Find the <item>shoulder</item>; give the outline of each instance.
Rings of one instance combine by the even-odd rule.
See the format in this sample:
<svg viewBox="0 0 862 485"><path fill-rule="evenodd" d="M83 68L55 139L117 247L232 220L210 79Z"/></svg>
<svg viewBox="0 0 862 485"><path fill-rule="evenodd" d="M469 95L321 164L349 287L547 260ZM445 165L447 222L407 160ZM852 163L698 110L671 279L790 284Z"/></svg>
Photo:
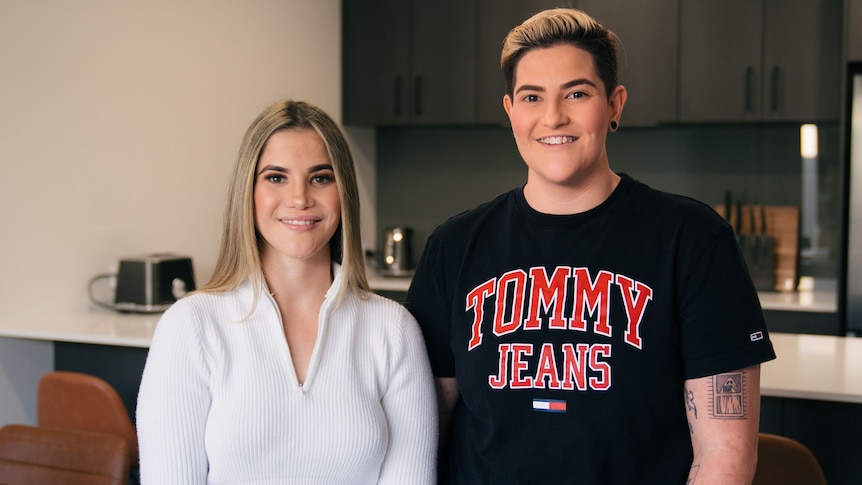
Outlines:
<svg viewBox="0 0 862 485"><path fill-rule="evenodd" d="M395 339L413 338L419 334L418 325L412 314L401 304L388 298L369 292L364 299L352 294L345 297L342 305L349 314L341 314L345 317L352 319L356 325L361 326L364 330L371 330L372 334L382 336L386 339Z"/></svg>
<svg viewBox="0 0 862 485"><path fill-rule="evenodd" d="M432 234L451 233L463 232L463 230L473 228L476 224L489 218L497 216L503 211L508 210L517 189L513 189L498 196L473 208L454 215L438 226Z"/></svg>
<svg viewBox="0 0 862 485"><path fill-rule="evenodd" d="M452 216L433 230L426 241L426 250L435 251L440 251L444 248L450 248L454 253L458 253L476 234L487 233L499 224L503 224L514 211L514 201L517 189L513 189L473 208Z"/></svg>
<svg viewBox="0 0 862 485"><path fill-rule="evenodd" d="M681 231L691 231L715 235L721 231L731 230L730 224L709 205L692 197L661 191L642 183L627 176L623 176L623 180L626 185L622 197L632 220L638 220L645 224L659 224L672 227Z"/></svg>
<svg viewBox="0 0 862 485"><path fill-rule="evenodd" d="M347 296L345 302L349 302L349 305L354 308L356 312L362 315L366 321L374 321L381 325L387 326L408 324L415 322L412 316L403 305L395 301L372 292L366 292L364 299L353 294Z"/></svg>
<svg viewBox="0 0 862 485"><path fill-rule="evenodd" d="M248 313L253 297L251 283L246 283L232 290L221 292L196 292L182 298L175 303L166 311L164 316L173 319L177 317L190 317L205 318L210 315L217 315L224 319L234 319L243 317L242 312Z"/></svg>
<svg viewBox="0 0 862 485"><path fill-rule="evenodd" d="M245 320L251 313L253 298L253 290L251 282L247 282L234 289L223 292L196 292L182 298L170 306L160 319L156 329L157 333L174 333L193 332L199 335L210 330L221 322L233 322Z"/></svg>

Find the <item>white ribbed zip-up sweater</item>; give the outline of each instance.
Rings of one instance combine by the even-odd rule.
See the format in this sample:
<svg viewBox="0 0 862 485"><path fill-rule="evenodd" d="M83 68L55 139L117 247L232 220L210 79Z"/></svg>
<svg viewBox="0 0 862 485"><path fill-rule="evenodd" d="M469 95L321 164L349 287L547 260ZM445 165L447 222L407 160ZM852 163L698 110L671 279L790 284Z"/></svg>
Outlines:
<svg viewBox="0 0 862 485"><path fill-rule="evenodd" d="M336 308L333 299L340 280L340 268L335 267L336 277L321 308L317 339L304 385L298 383L274 299L262 290L255 311L245 321L254 295L250 281L226 294L194 294L173 304L158 323L147 360L138 397L137 416L142 482L146 485L189 484L433 484L436 476L437 416L435 390L421 333L414 319L401 305L373 294L365 301L348 292Z"/></svg>

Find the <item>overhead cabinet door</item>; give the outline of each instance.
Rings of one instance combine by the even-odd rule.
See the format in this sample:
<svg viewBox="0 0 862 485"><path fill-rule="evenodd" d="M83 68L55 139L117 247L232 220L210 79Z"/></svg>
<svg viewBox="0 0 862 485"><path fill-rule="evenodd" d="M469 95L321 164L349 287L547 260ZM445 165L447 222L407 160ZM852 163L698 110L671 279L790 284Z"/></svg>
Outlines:
<svg viewBox="0 0 862 485"><path fill-rule="evenodd" d="M372 1L344 0L342 5L343 39L343 115L347 124L379 125L469 124L475 121L475 60L476 10L475 1L444 0L426 1L383 0Z"/></svg>
<svg viewBox="0 0 862 485"><path fill-rule="evenodd" d="M628 0L581 0L581 8L617 35L621 42L619 57L619 82L627 88L628 96L620 122L622 126L649 126L676 120L677 72L678 31L675 27L678 20L679 0L652 0L648 2L632 2Z"/></svg>
<svg viewBox="0 0 862 485"><path fill-rule="evenodd" d="M762 31L763 5L760 0L682 0L680 16L680 94L679 105L680 121L754 121L760 118L760 93L762 54Z"/></svg>
<svg viewBox="0 0 862 485"><path fill-rule="evenodd" d="M842 17L842 0L768 0L765 5L764 72L762 88L764 95L761 107L764 120L773 121L822 122L837 121L840 113Z"/></svg>
<svg viewBox="0 0 862 485"><path fill-rule="evenodd" d="M409 25L407 21L409 14L408 2L401 0L380 0L374 1L344 0L342 4L342 67L342 92L343 118L345 123L361 125L390 124L405 124L407 120L407 84L409 80Z"/></svg>
<svg viewBox="0 0 862 485"><path fill-rule="evenodd" d="M834 121L838 120L841 64L841 0L681 0L679 117L681 122L727 122L788 121L801 122Z"/></svg>

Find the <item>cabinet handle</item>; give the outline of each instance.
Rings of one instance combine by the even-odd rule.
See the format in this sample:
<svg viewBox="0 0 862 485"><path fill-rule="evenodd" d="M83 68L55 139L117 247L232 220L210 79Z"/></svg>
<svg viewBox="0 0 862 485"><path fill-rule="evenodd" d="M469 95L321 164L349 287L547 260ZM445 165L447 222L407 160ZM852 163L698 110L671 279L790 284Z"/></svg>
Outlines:
<svg viewBox="0 0 862 485"><path fill-rule="evenodd" d="M394 113L396 117L400 117L402 114L402 76L396 75L394 82Z"/></svg>
<svg viewBox="0 0 862 485"><path fill-rule="evenodd" d="M770 107L771 111L775 113L779 111L779 82L780 70L778 66L774 66L771 73L771 86Z"/></svg>
<svg viewBox="0 0 862 485"><path fill-rule="evenodd" d="M422 116L422 102L421 104L422 94L421 90L422 82L422 76L416 76L415 81L415 96L414 100L415 106L415 112L416 116Z"/></svg>
<svg viewBox="0 0 862 485"><path fill-rule="evenodd" d="M752 98L753 94L754 70L751 66L746 69L745 90L745 112L753 112L753 102Z"/></svg>

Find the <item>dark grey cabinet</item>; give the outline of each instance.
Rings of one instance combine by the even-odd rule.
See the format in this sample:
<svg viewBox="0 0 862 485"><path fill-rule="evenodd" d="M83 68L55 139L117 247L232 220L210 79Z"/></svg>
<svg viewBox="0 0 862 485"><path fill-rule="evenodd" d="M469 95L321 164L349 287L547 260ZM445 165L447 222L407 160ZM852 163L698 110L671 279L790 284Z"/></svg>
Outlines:
<svg viewBox="0 0 862 485"><path fill-rule="evenodd" d="M656 0L648 2L632 2L628 0L580 0L580 8L618 35L621 41L619 80L627 89L628 97L620 122L622 126L649 126L664 122L676 121L676 107L678 60L678 24L679 0Z"/></svg>
<svg viewBox="0 0 862 485"><path fill-rule="evenodd" d="M474 123L475 119L475 52L476 6L474 1L444 0L429 1L380 0L376 1L344 0L342 6L343 119L346 124L369 125L421 125Z"/></svg>
<svg viewBox="0 0 862 485"><path fill-rule="evenodd" d="M632 2L624 0L582 0L572 1L619 35L622 42L620 80L630 93L621 121L624 126L650 126L666 122L835 122L839 119L844 21L842 0L663 0L651 2ZM559 4L550 0L441 0L434 2L415 0L343 0L343 115L345 124L370 125L508 125L501 101L506 89L498 62L505 33L532 14ZM860 0L847 0L848 57L854 55L852 30L861 9Z"/></svg>
<svg viewBox="0 0 862 485"><path fill-rule="evenodd" d="M848 61L862 61L862 0L846 0L846 24L845 29L846 35L845 39L846 53L846 57Z"/></svg>
<svg viewBox="0 0 862 485"><path fill-rule="evenodd" d="M681 0L680 19L679 122L746 122L769 121L829 122L838 120L840 105L839 98L841 67L842 0L727 0L720 2L712 0Z"/></svg>

